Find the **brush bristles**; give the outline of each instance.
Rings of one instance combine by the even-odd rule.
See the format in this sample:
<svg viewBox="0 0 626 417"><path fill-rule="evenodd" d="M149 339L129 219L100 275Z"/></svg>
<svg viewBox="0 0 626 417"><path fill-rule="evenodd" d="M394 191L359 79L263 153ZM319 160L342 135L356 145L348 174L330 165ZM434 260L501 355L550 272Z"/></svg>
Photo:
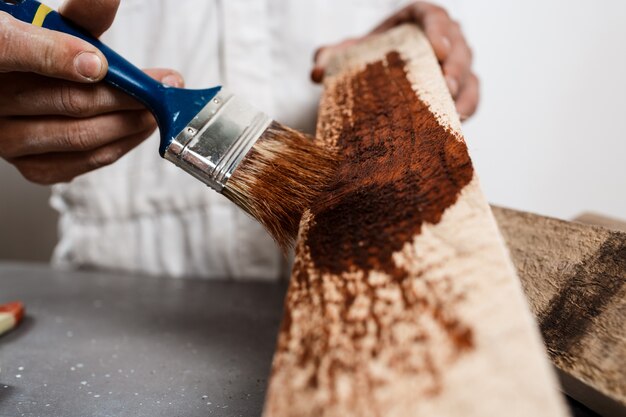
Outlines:
<svg viewBox="0 0 626 417"><path fill-rule="evenodd" d="M328 184L333 175L336 164L335 156L328 150L320 146L309 136L281 125L273 121L232 175L223 191L224 195L261 223L285 252L293 246L298 233L299 223L304 210L310 207L316 197Z"/></svg>

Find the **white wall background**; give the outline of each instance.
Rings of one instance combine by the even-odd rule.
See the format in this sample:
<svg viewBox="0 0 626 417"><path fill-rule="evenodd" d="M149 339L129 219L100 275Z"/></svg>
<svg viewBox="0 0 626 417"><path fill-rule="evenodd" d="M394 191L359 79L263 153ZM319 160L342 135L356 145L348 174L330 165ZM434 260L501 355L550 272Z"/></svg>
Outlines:
<svg viewBox="0 0 626 417"><path fill-rule="evenodd" d="M569 219L582 211L591 210L626 219L626 85L626 0L587 1L581 0L540 0L511 1L477 0L465 1L455 0L450 13L460 17L475 52L477 70L482 80L482 103L478 114L466 124L465 132L473 158L489 200L497 204ZM0 258L46 260L50 255L55 237L55 215L47 204L48 188L28 184L6 163L0 161Z"/></svg>
<svg viewBox="0 0 626 417"><path fill-rule="evenodd" d="M473 0L462 4L463 25L475 51L476 67L482 80L482 101L479 114L466 125L465 133L485 191L490 201L502 205L569 219L584 210L592 210L624 219L626 215L626 47L626 0L585 1L581 0L521 1Z"/></svg>

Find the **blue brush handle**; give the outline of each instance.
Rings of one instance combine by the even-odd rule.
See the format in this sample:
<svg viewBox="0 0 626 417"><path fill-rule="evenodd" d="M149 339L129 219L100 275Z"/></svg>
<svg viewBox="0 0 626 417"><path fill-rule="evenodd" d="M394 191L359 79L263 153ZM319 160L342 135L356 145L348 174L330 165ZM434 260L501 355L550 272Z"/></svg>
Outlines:
<svg viewBox="0 0 626 417"><path fill-rule="evenodd" d="M34 0L0 0L0 11L3 11L24 22L77 37L86 41L100 50L107 59L108 63L108 72L105 77L105 81L135 98L145 105L156 117L161 133L161 146L160 151L162 156L173 138L182 131L185 127L219 91L220 87L203 90L187 90L168 87L153 79L107 46L48 7Z"/></svg>

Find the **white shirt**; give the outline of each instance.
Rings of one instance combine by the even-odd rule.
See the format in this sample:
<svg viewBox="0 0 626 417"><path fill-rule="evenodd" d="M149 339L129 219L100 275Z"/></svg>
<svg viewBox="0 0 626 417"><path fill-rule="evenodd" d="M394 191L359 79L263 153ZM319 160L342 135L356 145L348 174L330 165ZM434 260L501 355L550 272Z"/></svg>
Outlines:
<svg viewBox="0 0 626 417"><path fill-rule="evenodd" d="M113 26L102 38L107 44L141 68L163 67L176 69L183 74L188 88L204 88L223 84L282 123L313 133L321 87L313 85L309 79L313 53L317 47L364 34L399 7L401 0L172 0L123 0ZM178 277L257 279L271 280L288 274L285 259L262 227L226 199L158 155L158 133L114 164L81 176L69 183L53 187L52 206L60 212L60 239L53 256L55 265L104 268L151 274L162 274Z"/></svg>

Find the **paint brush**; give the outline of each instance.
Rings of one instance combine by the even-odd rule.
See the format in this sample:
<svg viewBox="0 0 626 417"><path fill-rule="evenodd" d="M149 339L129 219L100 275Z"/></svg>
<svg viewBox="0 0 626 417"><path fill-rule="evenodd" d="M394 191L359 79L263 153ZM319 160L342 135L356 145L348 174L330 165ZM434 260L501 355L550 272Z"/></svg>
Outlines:
<svg viewBox="0 0 626 417"><path fill-rule="evenodd" d="M76 36L94 45L106 56L109 66L105 81L142 102L154 115L159 126L161 139L159 152L162 156L228 198L262 224L285 251L293 245L302 213L325 186L334 168L334 156L314 142L311 137L281 125L240 98L220 87L198 90L172 88L157 82L102 43L48 7L34 0L0 0L0 9L27 23Z"/></svg>

